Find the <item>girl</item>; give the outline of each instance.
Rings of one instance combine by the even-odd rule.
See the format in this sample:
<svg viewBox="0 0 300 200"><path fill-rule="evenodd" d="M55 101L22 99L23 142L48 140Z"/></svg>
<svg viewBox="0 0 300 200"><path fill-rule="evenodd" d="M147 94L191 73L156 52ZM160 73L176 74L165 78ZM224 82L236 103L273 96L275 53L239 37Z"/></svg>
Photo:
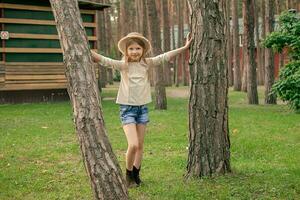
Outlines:
<svg viewBox="0 0 300 200"><path fill-rule="evenodd" d="M151 67L159 67L163 62L170 61L175 56L183 52L189 48L191 41L188 35L185 46L154 57L148 57L151 51L151 45L149 41L139 33L133 32L120 40L118 44L119 51L124 55L123 60L114 60L103 56L92 51L92 56L93 60L105 66L113 68L120 71L121 76L121 80L118 92L116 103L120 105L120 117L127 140L128 146L126 157L126 182L128 187L138 186L142 183L139 175L143 153L143 148L146 125L149 121L147 104L151 102L151 95L150 84L148 74Z"/></svg>

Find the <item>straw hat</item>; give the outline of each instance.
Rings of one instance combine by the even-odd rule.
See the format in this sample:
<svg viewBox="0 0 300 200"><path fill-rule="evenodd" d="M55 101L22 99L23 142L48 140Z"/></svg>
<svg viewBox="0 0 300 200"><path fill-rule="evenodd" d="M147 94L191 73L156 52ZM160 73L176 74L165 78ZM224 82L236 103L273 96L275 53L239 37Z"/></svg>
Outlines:
<svg viewBox="0 0 300 200"><path fill-rule="evenodd" d="M134 38L140 39L145 45L145 49L144 50L146 56L151 50L151 46L150 42L146 38L142 36L142 34L136 32L132 32L130 33L126 36L121 39L120 40L118 43L118 47L120 52L124 55L125 55L126 51L126 44L129 39Z"/></svg>

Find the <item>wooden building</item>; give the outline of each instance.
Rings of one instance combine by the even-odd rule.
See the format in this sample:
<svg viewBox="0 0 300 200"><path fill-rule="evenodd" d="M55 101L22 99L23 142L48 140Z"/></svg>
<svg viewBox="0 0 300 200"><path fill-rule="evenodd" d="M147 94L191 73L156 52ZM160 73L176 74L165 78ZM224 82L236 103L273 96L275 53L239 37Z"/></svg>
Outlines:
<svg viewBox="0 0 300 200"><path fill-rule="evenodd" d="M68 99L66 88L66 80L64 72L63 57L51 8L48 0L0 0L0 29L1 33L0 54L0 103L36 102L45 101L53 101L57 100ZM97 33L98 26L96 12L110 6L100 3L100 0L79 0L79 5L84 27L85 27L91 49L96 49L98 40Z"/></svg>

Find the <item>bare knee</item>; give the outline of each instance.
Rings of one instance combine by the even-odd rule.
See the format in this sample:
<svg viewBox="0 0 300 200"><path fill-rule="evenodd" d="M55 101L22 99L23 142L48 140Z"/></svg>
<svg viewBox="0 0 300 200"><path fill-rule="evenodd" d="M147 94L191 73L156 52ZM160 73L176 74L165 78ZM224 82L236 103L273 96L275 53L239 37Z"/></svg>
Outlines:
<svg viewBox="0 0 300 200"><path fill-rule="evenodd" d="M128 147L128 151L132 152L136 152L138 150L138 146L140 145L137 144L129 144Z"/></svg>

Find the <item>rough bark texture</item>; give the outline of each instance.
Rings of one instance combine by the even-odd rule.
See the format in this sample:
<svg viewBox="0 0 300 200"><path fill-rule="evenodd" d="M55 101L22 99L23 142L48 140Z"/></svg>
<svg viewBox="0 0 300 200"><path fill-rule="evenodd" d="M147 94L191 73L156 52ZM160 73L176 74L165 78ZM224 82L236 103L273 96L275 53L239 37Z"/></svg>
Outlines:
<svg viewBox="0 0 300 200"><path fill-rule="evenodd" d="M273 83L274 85L275 77L275 73L274 58L274 54L272 49L266 49L265 54L265 103L268 104L276 104L276 96L275 94L271 94L271 90ZM266 30L266 34L270 34L274 29L274 4L273 0L266 0L265 15L266 13L266 22L265 26Z"/></svg>
<svg viewBox="0 0 300 200"><path fill-rule="evenodd" d="M226 48L226 41L225 37L226 25L225 21L226 15L225 0L214 1L198 0L190 0L192 10L191 25L193 41L191 48L190 66L191 68L191 86L189 104L189 149L187 169L187 178L192 177L199 177L208 176L214 174L223 174L230 171L230 144L228 126L228 88L227 71Z"/></svg>
<svg viewBox="0 0 300 200"><path fill-rule="evenodd" d="M87 38L80 15L77 1L69 0L62 1L60 0L50 0L57 24L57 28L61 46L64 56L64 62L66 66L66 75L68 82L68 89L73 109L74 121L86 170L89 176L95 199L128 199L128 193L115 155L114 155L105 130L102 112L100 105L100 100L96 82L94 65L91 59Z"/></svg>
<svg viewBox="0 0 300 200"><path fill-rule="evenodd" d="M233 37L233 57L234 79L234 90L237 91L241 91L241 74L240 65L239 46L240 48L239 41L239 35L238 12L238 1L236 0L232 0L232 21L233 27L232 25Z"/></svg>
<svg viewBox="0 0 300 200"><path fill-rule="evenodd" d="M148 24L149 32L153 47L153 52L155 55L160 54L162 53L161 46L161 39L159 22L155 3L155 0L146 0L147 2L147 10L149 22ZM155 67L155 99L156 97L155 105L155 109L167 109L167 105L166 92L163 80L163 75L162 77L163 71L163 67L161 66L157 66L159 67Z"/></svg>
<svg viewBox="0 0 300 200"><path fill-rule="evenodd" d="M258 104L258 100L256 72L255 50L254 35L254 4L253 0L243 0L243 8L245 13L244 24L244 39L245 39L247 59L245 64L247 71L247 89L248 103L251 104Z"/></svg>

